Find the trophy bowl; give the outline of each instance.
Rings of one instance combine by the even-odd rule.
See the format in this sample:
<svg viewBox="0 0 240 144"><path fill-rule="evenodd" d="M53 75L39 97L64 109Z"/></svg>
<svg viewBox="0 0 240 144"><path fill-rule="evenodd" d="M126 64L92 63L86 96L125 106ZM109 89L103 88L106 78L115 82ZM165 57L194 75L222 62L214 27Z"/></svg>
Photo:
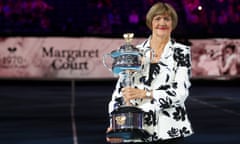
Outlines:
<svg viewBox="0 0 240 144"><path fill-rule="evenodd" d="M127 70L138 71L140 71L142 63L142 54L139 49L135 48L134 46L129 43L125 43L127 44L121 46L120 49L112 51L113 52L104 55L103 59L103 63L105 67L106 67L115 74L117 75ZM107 63L106 65L106 59L108 56L112 58L113 60L113 62L110 67Z"/></svg>

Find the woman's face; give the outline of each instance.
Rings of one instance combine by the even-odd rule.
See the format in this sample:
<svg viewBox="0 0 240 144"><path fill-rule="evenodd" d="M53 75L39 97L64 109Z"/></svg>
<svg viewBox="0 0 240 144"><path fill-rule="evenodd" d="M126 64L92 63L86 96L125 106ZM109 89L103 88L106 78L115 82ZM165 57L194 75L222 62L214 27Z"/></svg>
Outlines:
<svg viewBox="0 0 240 144"><path fill-rule="evenodd" d="M155 15L157 16L153 17L152 24L152 31L153 35L159 36L162 37L170 37L172 30L172 20L170 16L166 14L162 15Z"/></svg>

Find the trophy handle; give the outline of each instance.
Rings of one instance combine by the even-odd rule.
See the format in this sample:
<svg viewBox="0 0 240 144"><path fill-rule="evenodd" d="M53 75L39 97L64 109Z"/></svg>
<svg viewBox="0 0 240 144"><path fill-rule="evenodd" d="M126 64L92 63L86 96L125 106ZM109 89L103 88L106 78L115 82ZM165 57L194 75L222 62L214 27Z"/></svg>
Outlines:
<svg viewBox="0 0 240 144"><path fill-rule="evenodd" d="M108 70L112 72L112 70L106 63L105 59L110 56L110 57L112 56L108 53L106 54L104 54L103 57L103 64Z"/></svg>

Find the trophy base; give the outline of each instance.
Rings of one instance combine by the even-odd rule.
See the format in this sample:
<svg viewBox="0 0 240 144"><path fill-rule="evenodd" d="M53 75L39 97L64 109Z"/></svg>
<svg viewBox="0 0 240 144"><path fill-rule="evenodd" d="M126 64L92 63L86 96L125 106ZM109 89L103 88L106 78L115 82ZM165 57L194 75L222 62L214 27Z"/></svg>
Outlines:
<svg viewBox="0 0 240 144"><path fill-rule="evenodd" d="M107 137L112 138L121 138L126 140L133 139L138 139L142 140L146 139L151 135L148 132L142 129L135 129L128 128L124 129L121 129L113 130L107 133Z"/></svg>

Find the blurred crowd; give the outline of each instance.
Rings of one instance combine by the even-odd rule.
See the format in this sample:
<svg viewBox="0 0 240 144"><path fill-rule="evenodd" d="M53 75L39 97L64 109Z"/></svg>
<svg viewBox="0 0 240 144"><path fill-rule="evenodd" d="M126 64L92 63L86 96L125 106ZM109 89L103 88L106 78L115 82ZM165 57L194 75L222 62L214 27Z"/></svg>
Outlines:
<svg viewBox="0 0 240 144"><path fill-rule="evenodd" d="M48 12L54 10L54 8L42 0L0 0L0 20L1 32L6 33L31 32L30 33L46 31L50 31L50 17L48 16Z"/></svg>
<svg viewBox="0 0 240 144"><path fill-rule="evenodd" d="M62 34L62 35L71 33L76 34L76 33L86 35L116 35L131 31L140 36L145 35L149 32L145 25L145 15L150 6L157 1L162 1L170 3L177 10L179 17L179 25L174 33L179 36L184 35L189 37L200 36L206 36L206 34L215 36L239 36L238 26L240 22L240 1L236 0L83 0L62 1L54 0L7 0L0 0L0 32L10 34L19 34L23 33L28 34L33 34L44 33L49 34L53 33ZM66 15L74 10L75 15L68 14L68 17L61 17L61 15ZM66 3L71 3L72 7L65 7ZM81 18L77 13L81 14Z"/></svg>
<svg viewBox="0 0 240 144"><path fill-rule="evenodd" d="M240 21L240 1L236 0L182 0L183 8L185 12L186 21L188 26L189 26L191 32L197 32L202 31L207 33L205 34L214 34L223 36L227 35L228 36L234 34L239 36L240 35L235 33L239 30L238 26L237 26Z"/></svg>

